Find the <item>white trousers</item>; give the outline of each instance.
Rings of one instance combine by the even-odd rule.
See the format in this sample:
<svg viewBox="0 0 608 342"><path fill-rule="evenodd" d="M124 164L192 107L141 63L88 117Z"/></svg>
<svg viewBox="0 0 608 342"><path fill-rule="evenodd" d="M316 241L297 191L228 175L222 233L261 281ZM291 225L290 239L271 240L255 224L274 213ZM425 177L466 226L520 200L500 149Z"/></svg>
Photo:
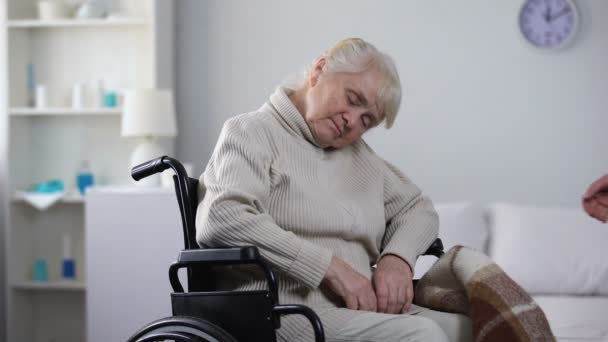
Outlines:
<svg viewBox="0 0 608 342"><path fill-rule="evenodd" d="M418 313L400 315L369 312L363 312L347 322L345 326L341 327L335 336L327 339L332 342L399 342L403 341L462 342L473 341L471 320L463 315L436 311L412 305L412 311Z"/></svg>

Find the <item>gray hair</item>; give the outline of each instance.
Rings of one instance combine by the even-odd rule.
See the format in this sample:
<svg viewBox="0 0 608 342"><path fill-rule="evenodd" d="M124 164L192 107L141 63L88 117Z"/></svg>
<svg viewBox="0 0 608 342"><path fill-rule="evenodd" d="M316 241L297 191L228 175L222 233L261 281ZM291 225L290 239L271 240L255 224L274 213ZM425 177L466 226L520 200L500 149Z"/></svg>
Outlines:
<svg viewBox="0 0 608 342"><path fill-rule="evenodd" d="M396 118L401 102L401 85L399 76L393 59L389 56L381 52L373 45L360 38L348 38L338 42L322 56L326 59L326 63L324 67L324 72L331 73L357 73L365 71L375 65L381 73L382 81L377 93L377 100L379 108L383 111L385 118L385 128L391 128ZM282 84L284 87L295 90L303 86L309 69L293 76Z"/></svg>

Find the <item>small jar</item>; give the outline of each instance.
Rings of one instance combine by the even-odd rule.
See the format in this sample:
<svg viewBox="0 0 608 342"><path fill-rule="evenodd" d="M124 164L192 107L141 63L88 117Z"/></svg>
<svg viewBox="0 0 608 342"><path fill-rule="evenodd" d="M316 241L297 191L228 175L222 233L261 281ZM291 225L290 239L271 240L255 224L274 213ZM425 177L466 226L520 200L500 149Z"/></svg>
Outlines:
<svg viewBox="0 0 608 342"><path fill-rule="evenodd" d="M79 192L84 195L87 188L94 185L94 177L90 167L90 163L86 160L82 162L80 167L77 173L77 177L76 181Z"/></svg>

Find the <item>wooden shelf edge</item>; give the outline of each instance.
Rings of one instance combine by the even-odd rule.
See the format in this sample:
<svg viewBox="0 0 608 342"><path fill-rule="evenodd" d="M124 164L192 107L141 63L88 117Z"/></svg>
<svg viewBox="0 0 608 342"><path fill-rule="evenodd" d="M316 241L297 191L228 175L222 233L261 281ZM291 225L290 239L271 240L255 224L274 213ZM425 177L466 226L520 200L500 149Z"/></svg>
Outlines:
<svg viewBox="0 0 608 342"><path fill-rule="evenodd" d="M60 203L84 203L84 196L81 195L76 193L66 193L62 198L57 201ZM26 202L24 198L25 193L21 191L16 191L13 195L11 199L14 202Z"/></svg>
<svg viewBox="0 0 608 342"><path fill-rule="evenodd" d="M35 19L28 19L8 20L6 24L8 28L42 28L65 27L105 27L128 26L138 26L147 24L148 20L141 18L129 18L97 19L73 19L68 18L64 19L47 20Z"/></svg>
<svg viewBox="0 0 608 342"><path fill-rule="evenodd" d="M13 289L18 290L55 291L85 291L86 289L85 283L76 281L62 281L40 282L29 281L25 282L22 282L10 285Z"/></svg>
<svg viewBox="0 0 608 342"><path fill-rule="evenodd" d="M121 108L87 108L77 109L65 107L51 107L42 109L26 107L11 107L9 110L9 114L13 116L48 116L59 115L57 116L66 115L119 115L123 112Z"/></svg>

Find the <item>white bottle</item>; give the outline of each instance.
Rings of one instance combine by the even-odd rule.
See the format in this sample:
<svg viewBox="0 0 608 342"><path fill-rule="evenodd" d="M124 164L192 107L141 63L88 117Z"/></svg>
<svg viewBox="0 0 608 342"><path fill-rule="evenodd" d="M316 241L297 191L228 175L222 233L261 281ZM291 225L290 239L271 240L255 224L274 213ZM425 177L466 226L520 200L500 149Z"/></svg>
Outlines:
<svg viewBox="0 0 608 342"><path fill-rule="evenodd" d="M72 95L72 108L75 109L81 109L83 106L83 84L81 83L76 83L73 88Z"/></svg>
<svg viewBox="0 0 608 342"><path fill-rule="evenodd" d="M91 106L94 108L100 108L102 107L103 99L103 81L100 79L93 82L92 90L91 94L92 98Z"/></svg>
<svg viewBox="0 0 608 342"><path fill-rule="evenodd" d="M44 85L38 84L40 85L36 85L35 92L35 100L36 108L46 108L47 106L47 90L45 85Z"/></svg>

